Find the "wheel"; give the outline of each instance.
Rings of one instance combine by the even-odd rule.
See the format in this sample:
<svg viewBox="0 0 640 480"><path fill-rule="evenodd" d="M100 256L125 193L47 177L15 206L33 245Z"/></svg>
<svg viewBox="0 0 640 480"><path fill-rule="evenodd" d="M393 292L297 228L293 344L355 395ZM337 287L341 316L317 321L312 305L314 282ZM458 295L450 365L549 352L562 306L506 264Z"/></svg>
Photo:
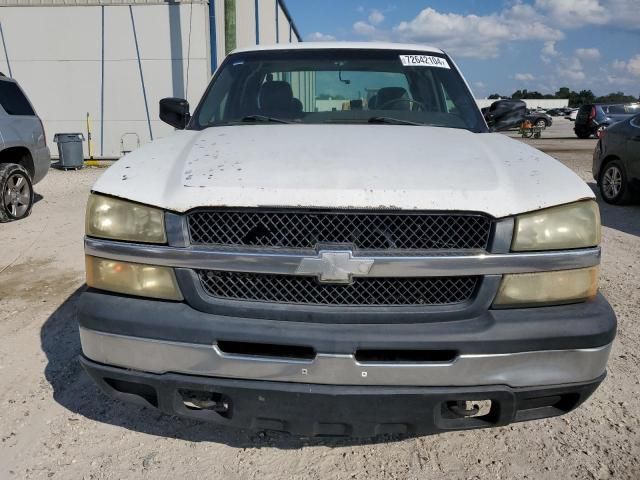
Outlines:
<svg viewBox="0 0 640 480"><path fill-rule="evenodd" d="M614 160L607 163L603 168L598 183L601 194L604 200L608 203L618 205L627 204L631 199L631 194L627 180L626 174L620 160Z"/></svg>
<svg viewBox="0 0 640 480"><path fill-rule="evenodd" d="M535 124L536 127L545 128L546 128L547 124L546 120L541 118L542 119L538 119Z"/></svg>
<svg viewBox="0 0 640 480"><path fill-rule="evenodd" d="M10 163L0 164L0 222L6 222L21 219L27 217L31 212L34 199L34 194L32 182L29 174L21 165Z"/></svg>
<svg viewBox="0 0 640 480"><path fill-rule="evenodd" d="M531 128L526 128L528 129L523 129L522 133L522 137L525 138L529 138L533 137L534 133L533 129Z"/></svg>
<svg viewBox="0 0 640 480"><path fill-rule="evenodd" d="M581 139L586 139L590 138L591 134L591 133L583 131L575 131L576 136Z"/></svg>

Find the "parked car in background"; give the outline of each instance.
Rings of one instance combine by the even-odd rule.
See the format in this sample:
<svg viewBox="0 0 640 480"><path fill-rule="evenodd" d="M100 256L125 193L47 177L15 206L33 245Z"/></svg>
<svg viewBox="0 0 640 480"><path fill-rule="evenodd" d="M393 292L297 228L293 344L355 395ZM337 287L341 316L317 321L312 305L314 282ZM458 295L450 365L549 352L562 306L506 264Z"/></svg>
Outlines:
<svg viewBox="0 0 640 480"><path fill-rule="evenodd" d="M571 121L575 121L576 117L577 117L578 109L571 109L567 111L565 111L565 115L564 118L569 120Z"/></svg>
<svg viewBox="0 0 640 480"><path fill-rule="evenodd" d="M565 114L564 109L559 108L555 108L553 109L547 110L547 114L553 117L558 116L562 116Z"/></svg>
<svg viewBox="0 0 640 480"><path fill-rule="evenodd" d="M525 117L525 121L526 120L530 121L534 126L539 127L549 127L553 124L553 120L550 115L541 110L533 110L529 111Z"/></svg>
<svg viewBox="0 0 640 480"><path fill-rule="evenodd" d="M42 123L28 99L16 81L0 73L0 222L6 222L23 218L30 214L34 199L33 185L43 179L49 169L51 160Z"/></svg>
<svg viewBox="0 0 640 480"><path fill-rule="evenodd" d="M580 138L588 138L593 135L599 136L601 132L610 126L616 123L630 118L639 113L640 113L640 104L635 103L633 104L622 104L608 105L586 104L580 107L575 120L574 133Z"/></svg>
<svg viewBox="0 0 640 480"><path fill-rule="evenodd" d="M488 107L482 108L482 113L489 127L496 131L501 131L519 127L526 118L527 112L526 103L520 100L502 99L494 102Z"/></svg>
<svg viewBox="0 0 640 480"><path fill-rule="evenodd" d="M628 203L640 193L640 114L617 123L608 128L600 138L594 151L592 171L594 178L597 182L602 196L605 201L612 204L623 204Z"/></svg>

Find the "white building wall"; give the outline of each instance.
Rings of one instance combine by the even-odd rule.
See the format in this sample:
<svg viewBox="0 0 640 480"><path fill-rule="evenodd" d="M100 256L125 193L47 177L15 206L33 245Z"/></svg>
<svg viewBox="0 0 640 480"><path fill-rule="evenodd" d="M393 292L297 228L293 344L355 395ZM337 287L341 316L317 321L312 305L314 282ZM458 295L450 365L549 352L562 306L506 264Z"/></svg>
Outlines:
<svg viewBox="0 0 640 480"><path fill-rule="evenodd" d="M54 133L81 132L87 137L86 117L89 112L92 135L92 152L94 157L119 157L122 149L129 150L150 140L149 130L129 8L132 4L153 137L158 138L169 134L174 130L159 120L158 101L166 96L187 97L193 109L210 81L212 52L218 65L225 59L225 35L224 0L214 0L216 38L215 51L211 52L208 0L188 0L169 4L164 0L0 0L0 19L9 58L5 58L4 49L0 48L0 70L9 75L8 60L13 74L25 90L43 121L51 152L57 157L57 147L53 142ZM236 47L247 47L256 44L255 0L236 0ZM260 44L276 44L276 0L259 0ZM290 23L282 8L278 7L280 43L289 41ZM104 11L104 122L101 123L102 66L102 15ZM85 155L89 156L88 145L85 141ZM292 42L299 41L293 32Z"/></svg>
<svg viewBox="0 0 640 480"><path fill-rule="evenodd" d="M136 138L145 144L150 138L130 15L129 6L5 7L0 9L0 15L13 75L25 90L43 121L52 153L57 155L57 147L53 142L54 133L82 132L87 136L86 117L90 113L94 156L119 157L121 149L120 141L124 134L124 150L130 150L137 145ZM161 98L171 96L184 96L188 81L186 96L192 104L196 103L208 83L210 66L207 53L208 37L208 7L205 3L179 5L136 5L132 7L135 22L153 136L157 138L171 133L173 129L158 119L158 103ZM104 145L101 153L101 17L103 7L105 20L104 103ZM187 52L189 45L189 31L191 35L189 69L187 73ZM0 64L4 70L7 64L2 51ZM85 141L85 155L89 151ZM25 31L29 36L25 42Z"/></svg>
<svg viewBox="0 0 640 480"><path fill-rule="evenodd" d="M290 24L283 10L278 5L278 43L289 43Z"/></svg>
<svg viewBox="0 0 640 480"><path fill-rule="evenodd" d="M260 19L259 23L260 35L260 44L273 44L277 43L276 34L276 0L260 0L259 5L259 11Z"/></svg>
<svg viewBox="0 0 640 480"><path fill-rule="evenodd" d="M256 13L255 8L255 1L251 0L236 0L236 40L238 48L251 46L257 43L256 38L255 17Z"/></svg>

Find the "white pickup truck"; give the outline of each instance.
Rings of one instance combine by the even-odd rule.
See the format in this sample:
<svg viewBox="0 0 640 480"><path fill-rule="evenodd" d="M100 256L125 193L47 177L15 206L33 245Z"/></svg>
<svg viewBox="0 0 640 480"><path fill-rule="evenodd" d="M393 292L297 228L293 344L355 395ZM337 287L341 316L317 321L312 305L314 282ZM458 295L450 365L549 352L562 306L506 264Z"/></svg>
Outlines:
<svg viewBox="0 0 640 480"><path fill-rule="evenodd" d="M83 365L103 390L114 397L156 407L165 412L245 428L284 431L307 436L372 436L380 434L414 434L494 426L563 414L583 403L603 380L616 326L615 314L598 291L600 217L592 190L566 167L537 150L489 130L455 62L439 49L416 45L364 43L300 44L236 50L225 59L192 115L185 99L163 99L160 117L181 131L136 150L115 164L96 182L88 202L85 242L88 290L80 296L79 317Z"/></svg>

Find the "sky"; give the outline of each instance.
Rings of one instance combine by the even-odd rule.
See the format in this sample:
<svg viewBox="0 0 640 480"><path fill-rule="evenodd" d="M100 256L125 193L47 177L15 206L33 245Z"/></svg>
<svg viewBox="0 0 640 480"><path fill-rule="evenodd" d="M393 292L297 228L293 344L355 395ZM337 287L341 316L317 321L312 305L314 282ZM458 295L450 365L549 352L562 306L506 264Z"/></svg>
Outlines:
<svg viewBox="0 0 640 480"><path fill-rule="evenodd" d="M476 97L485 97L493 93L508 95L519 89L537 90L543 93L553 93L563 85L575 90L591 89L597 96L618 91L640 96L640 0L367 0L285 0L304 41L369 41L373 40L418 43L441 48L453 57L470 84Z"/></svg>

